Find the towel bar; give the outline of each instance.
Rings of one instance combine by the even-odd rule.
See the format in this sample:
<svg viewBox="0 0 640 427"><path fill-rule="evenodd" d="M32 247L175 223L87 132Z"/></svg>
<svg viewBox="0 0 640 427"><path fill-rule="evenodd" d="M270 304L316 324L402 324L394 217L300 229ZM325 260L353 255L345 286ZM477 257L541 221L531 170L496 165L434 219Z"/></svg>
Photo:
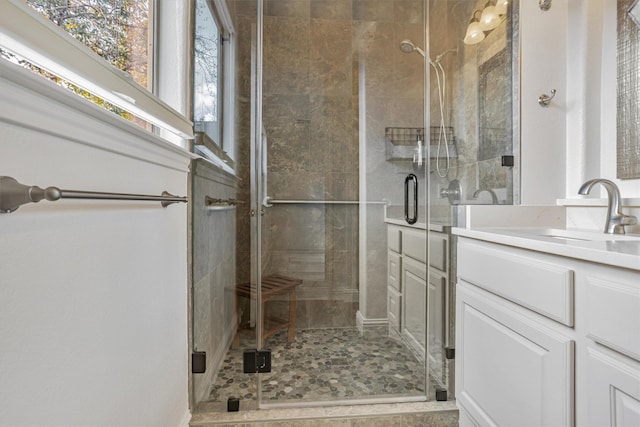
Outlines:
<svg viewBox="0 0 640 427"><path fill-rule="evenodd" d="M81 191L60 189L56 187L41 188L37 186L29 186L20 183L12 177L0 176L0 213L10 213L16 210L24 204L31 203L36 203L42 200L55 201L62 199L83 199L108 200L160 201L163 208L175 203L188 201L188 197L175 196L165 191L160 196L133 194Z"/></svg>

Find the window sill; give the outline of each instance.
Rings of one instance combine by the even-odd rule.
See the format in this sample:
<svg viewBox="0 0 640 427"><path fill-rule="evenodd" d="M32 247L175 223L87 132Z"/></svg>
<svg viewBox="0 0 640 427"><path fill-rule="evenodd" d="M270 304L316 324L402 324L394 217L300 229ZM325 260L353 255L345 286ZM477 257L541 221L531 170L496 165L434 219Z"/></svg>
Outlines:
<svg viewBox="0 0 640 427"><path fill-rule="evenodd" d="M200 132L196 132L195 135L194 146L194 150L200 153L204 159L219 167L226 172L230 174L235 175L236 166L234 160L223 150L216 144L213 141L207 134Z"/></svg>
<svg viewBox="0 0 640 427"><path fill-rule="evenodd" d="M0 101L0 120L27 127L74 142L113 152L144 161L187 172L190 159L198 157L185 149L169 142L106 110L18 66L3 60L0 63L0 85L3 95Z"/></svg>

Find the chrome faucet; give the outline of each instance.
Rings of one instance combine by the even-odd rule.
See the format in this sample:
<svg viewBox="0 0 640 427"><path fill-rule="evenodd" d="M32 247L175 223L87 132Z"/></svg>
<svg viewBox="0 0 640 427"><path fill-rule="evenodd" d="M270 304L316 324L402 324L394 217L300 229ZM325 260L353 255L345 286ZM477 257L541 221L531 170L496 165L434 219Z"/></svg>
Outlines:
<svg viewBox="0 0 640 427"><path fill-rule="evenodd" d="M606 189L608 196L608 210L604 232L610 234L625 234L625 229L623 228L627 225L633 225L637 223L637 219L635 216L623 214L621 211L621 198L619 190L615 183L606 179L593 179L585 182L580 188L578 193L582 195L588 195L594 184L600 184Z"/></svg>
<svg viewBox="0 0 640 427"><path fill-rule="evenodd" d="M498 203L498 199L496 194L494 190L492 189L479 189L474 192L474 193L472 197L475 199L477 199L479 195L483 192L487 192L491 195L492 204L497 205Z"/></svg>

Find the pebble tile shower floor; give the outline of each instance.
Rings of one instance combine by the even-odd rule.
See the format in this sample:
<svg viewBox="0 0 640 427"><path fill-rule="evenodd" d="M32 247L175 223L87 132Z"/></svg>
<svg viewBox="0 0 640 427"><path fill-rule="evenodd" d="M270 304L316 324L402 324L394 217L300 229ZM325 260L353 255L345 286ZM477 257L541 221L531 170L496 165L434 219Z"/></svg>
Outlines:
<svg viewBox="0 0 640 427"><path fill-rule="evenodd" d="M411 353L401 341L388 337L387 328L368 328L363 336L354 328L299 330L294 343L288 343L286 332L279 333L267 340L265 347L272 350L272 372L261 374L263 383L263 401L284 401L289 400L320 401L378 397L392 394L406 396L424 395L424 366ZM210 392L210 401L226 402L230 396L243 400L256 399L256 374L243 374L242 362L243 341L239 348L229 350Z"/></svg>

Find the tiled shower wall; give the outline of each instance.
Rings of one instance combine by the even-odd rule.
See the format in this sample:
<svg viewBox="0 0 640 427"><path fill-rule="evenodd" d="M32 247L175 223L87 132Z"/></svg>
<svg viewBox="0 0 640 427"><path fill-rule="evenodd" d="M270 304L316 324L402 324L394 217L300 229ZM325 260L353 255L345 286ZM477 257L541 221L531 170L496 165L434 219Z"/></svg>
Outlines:
<svg viewBox="0 0 640 427"><path fill-rule="evenodd" d="M363 1L303 2L269 1L265 3L264 100L263 106L265 127L270 139L269 156L270 195L276 199L358 200L364 190L368 201L380 201L393 195L393 186L388 184L398 179L395 166L387 163L384 157L384 126L400 125L412 115L420 121L422 110L422 95L415 81L422 82L421 63L419 56L412 63L397 49L401 38L422 37L422 1ZM267 217L264 247L270 256L265 264L266 272L282 271L305 280L298 294L304 303L298 312L302 327L350 326L355 324L357 309L365 318L386 318L386 236L381 205L366 205L366 214L355 205L304 205L274 208ZM360 253L359 244L365 233L367 245ZM367 275L359 275L360 261Z"/></svg>
<svg viewBox="0 0 640 427"><path fill-rule="evenodd" d="M214 373L218 371L235 332L236 319L235 314L235 294L233 290L235 283L235 241L236 227L235 210L221 211L206 210L205 196L224 199L235 198L237 180L204 160L194 160L191 166L192 234L191 239L192 243L193 313L193 350L206 352L207 368L205 374L193 375L195 400L199 402L207 399Z"/></svg>
<svg viewBox="0 0 640 427"><path fill-rule="evenodd" d="M365 194L370 201L401 200L405 174L411 171L411 164L386 162L384 129L388 126L423 127L423 61L419 55L405 55L399 49L400 40L412 38L419 46L424 44L423 0L266 0L264 5L263 115L268 141L268 194L272 199L355 201ZM304 282L298 291L298 322L301 327L350 326L355 324L356 310L371 319L386 317L386 236L381 205L367 205L366 213L355 205L314 204L310 205L277 205L266 209L263 219L263 274L277 272L301 278ZM248 34L255 11L245 1L234 1L241 33ZM248 242L239 243L238 275L246 277L248 269ZM239 58L243 73L249 73L249 49L243 44ZM240 77L242 95L250 99L249 77ZM363 253L358 248L364 232L367 243ZM240 158L248 159L249 147L243 147ZM366 273L366 280L359 274L359 262ZM249 197L245 187L240 194Z"/></svg>

